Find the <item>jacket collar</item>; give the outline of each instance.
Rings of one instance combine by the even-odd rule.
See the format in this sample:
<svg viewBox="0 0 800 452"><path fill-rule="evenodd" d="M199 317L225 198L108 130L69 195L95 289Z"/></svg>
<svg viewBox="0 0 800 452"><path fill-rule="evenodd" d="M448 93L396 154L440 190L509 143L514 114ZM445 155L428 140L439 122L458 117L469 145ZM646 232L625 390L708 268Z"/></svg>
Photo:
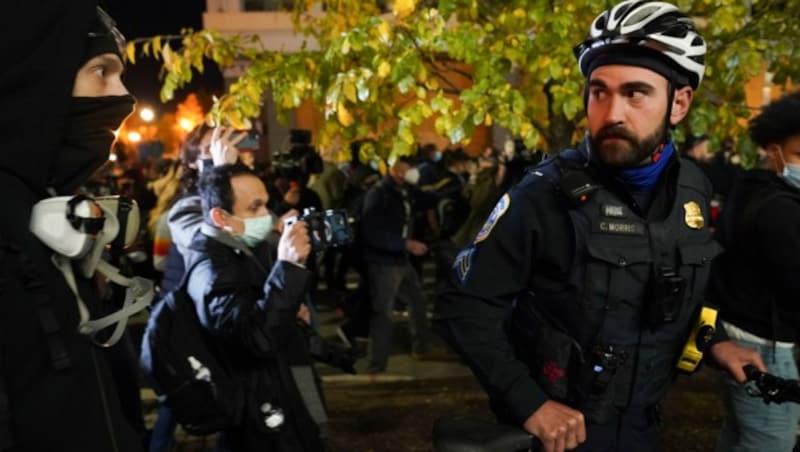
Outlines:
<svg viewBox="0 0 800 452"><path fill-rule="evenodd" d="M252 257L253 255L252 251L245 244L238 240L229 233L205 222L201 226L201 232L205 235L231 248L241 251L246 255Z"/></svg>

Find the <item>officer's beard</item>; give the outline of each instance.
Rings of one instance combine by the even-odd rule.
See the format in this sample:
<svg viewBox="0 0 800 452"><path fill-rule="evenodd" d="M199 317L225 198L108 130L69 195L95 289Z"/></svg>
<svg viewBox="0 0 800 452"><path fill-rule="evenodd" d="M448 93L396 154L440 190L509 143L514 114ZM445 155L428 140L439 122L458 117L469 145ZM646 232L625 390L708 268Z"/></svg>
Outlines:
<svg viewBox="0 0 800 452"><path fill-rule="evenodd" d="M652 163L652 156L661 144L666 142L668 136L667 131L667 124L665 120L656 131L640 140L623 126L619 124L608 126L601 129L591 139L591 147L596 153L600 161L606 165L621 168L634 168Z"/></svg>

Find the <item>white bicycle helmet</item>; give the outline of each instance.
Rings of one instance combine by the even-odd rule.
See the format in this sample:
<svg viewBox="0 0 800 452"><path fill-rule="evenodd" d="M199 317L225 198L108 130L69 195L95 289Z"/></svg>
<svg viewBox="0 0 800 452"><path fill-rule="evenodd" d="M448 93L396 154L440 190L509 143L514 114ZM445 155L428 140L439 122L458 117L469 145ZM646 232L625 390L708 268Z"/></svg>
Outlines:
<svg viewBox="0 0 800 452"><path fill-rule="evenodd" d="M678 10L676 6L666 2L639 0L626 0L597 16L593 22L586 40L573 49L583 76L588 76L594 68L607 64L622 64L635 65L649 68L663 75L677 86L689 85L696 90L703 78L705 65L706 44L689 17Z"/></svg>

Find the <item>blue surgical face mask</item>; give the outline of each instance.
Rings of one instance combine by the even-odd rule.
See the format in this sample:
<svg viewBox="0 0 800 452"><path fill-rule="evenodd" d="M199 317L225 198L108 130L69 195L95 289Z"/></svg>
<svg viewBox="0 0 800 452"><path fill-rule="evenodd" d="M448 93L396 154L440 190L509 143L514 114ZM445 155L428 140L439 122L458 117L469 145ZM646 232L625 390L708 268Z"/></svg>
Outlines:
<svg viewBox="0 0 800 452"><path fill-rule="evenodd" d="M783 149L777 151L780 158L783 163L784 167L782 172L782 176L785 181L791 185L795 187L800 189L800 164L790 164L786 163L782 153Z"/></svg>
<svg viewBox="0 0 800 452"><path fill-rule="evenodd" d="M796 188L800 189L800 164L784 164L784 168L782 174L785 181Z"/></svg>
<svg viewBox="0 0 800 452"><path fill-rule="evenodd" d="M436 151L434 155L433 156L433 160L434 162L438 162L442 160L443 156L443 153L440 151Z"/></svg>
<svg viewBox="0 0 800 452"><path fill-rule="evenodd" d="M243 232L237 236L244 244L251 248L266 240L274 225L273 216L269 213L263 216L248 218L242 218L231 215L234 218L236 218L243 222L244 226Z"/></svg>
<svg viewBox="0 0 800 452"><path fill-rule="evenodd" d="M379 162L375 160L373 160L369 162L369 166L375 171L379 171Z"/></svg>

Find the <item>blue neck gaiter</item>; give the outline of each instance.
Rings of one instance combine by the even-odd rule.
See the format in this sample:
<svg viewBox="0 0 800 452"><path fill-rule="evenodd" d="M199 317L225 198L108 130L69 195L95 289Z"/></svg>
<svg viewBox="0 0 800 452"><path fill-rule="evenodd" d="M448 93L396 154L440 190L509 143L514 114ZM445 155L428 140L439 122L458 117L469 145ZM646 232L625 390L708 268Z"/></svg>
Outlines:
<svg viewBox="0 0 800 452"><path fill-rule="evenodd" d="M620 178L632 192L648 192L653 190L662 172L669 162L674 152L674 142L670 139L659 152L654 155L654 162L640 167L625 169L619 171Z"/></svg>

